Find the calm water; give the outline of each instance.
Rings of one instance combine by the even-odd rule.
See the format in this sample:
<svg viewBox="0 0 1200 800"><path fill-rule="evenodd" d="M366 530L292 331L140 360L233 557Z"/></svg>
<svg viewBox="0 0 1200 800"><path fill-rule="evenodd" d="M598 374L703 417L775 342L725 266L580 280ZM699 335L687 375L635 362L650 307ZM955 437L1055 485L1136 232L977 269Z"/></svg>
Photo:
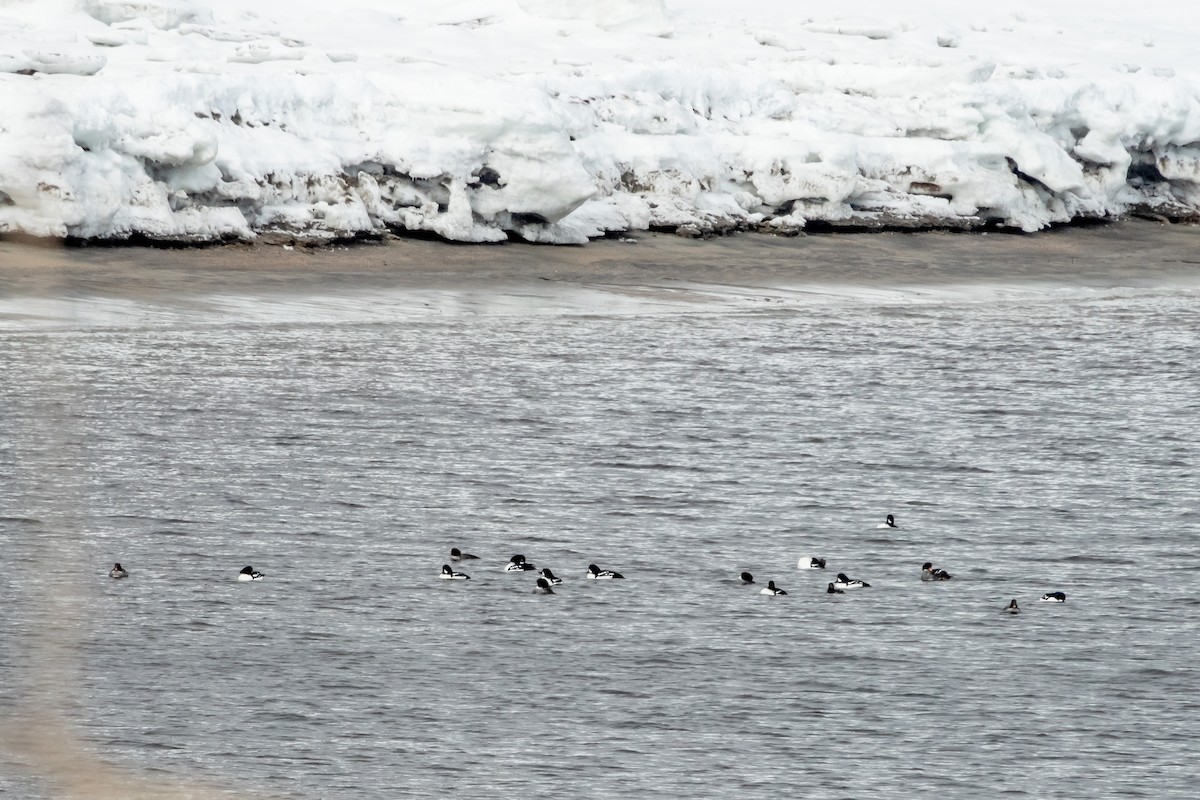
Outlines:
<svg viewBox="0 0 1200 800"><path fill-rule="evenodd" d="M0 795L56 797L49 767L13 737L51 712L118 776L292 798L501 797L910 797L930 790L954 797L1195 797L1200 647L1197 630L1200 296L1194 287L1154 288L1075 291L1018 287L983 295L842 296L787 305L593 314L388 315L385 296L367 321L350 312L305 315L305 298L256 299L234 320L198 307L124 324L98 319L8 325L0 335L0 536L6 568L0 587L0 711L11 751L0 755ZM500 571L518 551L566 580L553 597L532 595L533 577ZM466 583L435 578L452 545L478 554ZM787 588L789 597L765 597L732 581L742 569ZM823 591L838 570L870 581L872 588L831 597ZM623 571L627 581L583 581L589 562ZM956 579L923 585L919 565L931 559ZM268 574L252 585L232 580L246 563ZM826 557L829 570L797 570L798 557ZM133 573L122 582L104 575L115 560ZM1036 602L1053 589L1068 594L1064 605ZM1012 618L999 611L1015 596L1025 612ZM902 529L876 527L891 512Z"/></svg>

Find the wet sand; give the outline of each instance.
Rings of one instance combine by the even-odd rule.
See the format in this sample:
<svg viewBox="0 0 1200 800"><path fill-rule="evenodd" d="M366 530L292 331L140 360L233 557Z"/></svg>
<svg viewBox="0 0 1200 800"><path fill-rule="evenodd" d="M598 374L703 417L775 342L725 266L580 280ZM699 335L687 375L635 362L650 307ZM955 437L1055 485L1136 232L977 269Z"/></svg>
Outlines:
<svg viewBox="0 0 1200 800"><path fill-rule="evenodd" d="M380 315L482 313L614 313L760 302L804 302L857 294L904 296L936 289L967 292L985 287L1145 287L1200 284L1200 227L1133 220L1108 225L1065 228L1030 235L928 232L838 233L787 238L748 234L699 241L663 234L640 234L621 240L599 240L579 248L526 245L458 245L411 238L315 249L241 244L204 248L170 249L139 246L71 247L0 241L0 326L31 319L84 318L102 306L104 319L128 317L129 308L238 315L254 304L316 303L324 312Z"/></svg>

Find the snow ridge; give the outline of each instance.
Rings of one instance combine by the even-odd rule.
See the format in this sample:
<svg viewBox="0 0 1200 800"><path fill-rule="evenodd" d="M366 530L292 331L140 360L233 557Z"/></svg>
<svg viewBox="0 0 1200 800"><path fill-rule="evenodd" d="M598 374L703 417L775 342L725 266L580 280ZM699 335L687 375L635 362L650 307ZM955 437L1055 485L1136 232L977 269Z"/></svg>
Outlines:
<svg viewBox="0 0 1200 800"><path fill-rule="evenodd" d="M1057 223L1137 212L1192 219L1200 212L1200 72L1186 32L1199 14L1181 4L1172 19L1131 30L1118 3L1047 18L1036 7L988 21L948 18L929 0L906 9L907 19L877 0L852 1L836 18L799 18L786 2L731 11L728 3L569 2L496 0L449 3L350 2L336 13L308 0L263 0L251 13L234 0L10 2L0 8L0 232L38 236L202 242L260 238L319 240L422 231L455 241L580 243L616 230L674 229L691 235L749 229L794 234L809 225L974 228L995 225L1032 231Z"/></svg>

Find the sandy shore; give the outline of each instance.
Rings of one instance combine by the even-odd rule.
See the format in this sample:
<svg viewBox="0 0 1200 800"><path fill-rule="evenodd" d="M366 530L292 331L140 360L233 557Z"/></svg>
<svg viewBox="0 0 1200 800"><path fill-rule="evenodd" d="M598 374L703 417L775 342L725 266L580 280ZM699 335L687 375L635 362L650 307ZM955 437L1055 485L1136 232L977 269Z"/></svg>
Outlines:
<svg viewBox="0 0 1200 800"><path fill-rule="evenodd" d="M1058 229L1031 235L939 233L822 234L788 238L749 234L704 240L643 233L625 240L600 240L581 247L456 245L411 238L319 249L234 245L195 249L132 247L71 247L0 241L0 327L22 320L88 317L88 306L105 307L101 316L112 321L113 304L237 316L253 305L299 303L320 313L412 314L558 312L615 312L753 302L798 302L851 294L921 293L936 289L966 291L991 286L1145 287L1200 284L1200 227L1133 220L1110 225Z"/></svg>

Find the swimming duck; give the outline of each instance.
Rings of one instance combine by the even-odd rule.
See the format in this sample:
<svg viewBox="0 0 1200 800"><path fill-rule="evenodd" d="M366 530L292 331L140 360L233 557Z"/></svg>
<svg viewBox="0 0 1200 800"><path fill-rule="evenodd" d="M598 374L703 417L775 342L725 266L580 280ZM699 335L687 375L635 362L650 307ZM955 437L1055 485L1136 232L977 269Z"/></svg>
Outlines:
<svg viewBox="0 0 1200 800"><path fill-rule="evenodd" d="M944 570L938 568L934 568L931 562L925 562L922 567L922 572L921 577L922 581L940 581L949 580L953 577Z"/></svg>
<svg viewBox="0 0 1200 800"><path fill-rule="evenodd" d="M785 590L776 587L773 580L768 582L767 587L761 590L759 594L772 596L781 595L785 595L789 594Z"/></svg>
<svg viewBox="0 0 1200 800"><path fill-rule="evenodd" d="M1021 612L1018 606L1017 599L1013 598L1010 603L1003 611L1006 613L1016 614Z"/></svg>
<svg viewBox="0 0 1200 800"><path fill-rule="evenodd" d="M543 568L539 573L543 578L538 580L544 579L549 585L561 585L563 580L555 576L549 568Z"/></svg>
<svg viewBox="0 0 1200 800"><path fill-rule="evenodd" d="M892 514L887 514L885 522L878 525L877 528L900 528L896 523Z"/></svg>
<svg viewBox="0 0 1200 800"><path fill-rule="evenodd" d="M1066 598L1065 594L1060 591L1044 594L1040 599L1041 601L1050 602L1058 602L1060 603L1065 602Z"/></svg>
<svg viewBox="0 0 1200 800"><path fill-rule="evenodd" d="M748 572L742 572L739 577L743 584L751 584L755 583L754 579L752 574Z"/></svg>
<svg viewBox="0 0 1200 800"><path fill-rule="evenodd" d="M838 573L837 579L833 584L835 588L844 589L867 588L870 584L861 580L851 580L843 573Z"/></svg>
<svg viewBox="0 0 1200 800"><path fill-rule="evenodd" d="M536 594L554 594L554 592L549 581L543 577L539 577L537 580L536 587L532 592Z"/></svg>
<svg viewBox="0 0 1200 800"><path fill-rule="evenodd" d="M588 568L588 574L585 576L590 579L624 579L623 575L617 572L606 570L601 571L595 564L590 564Z"/></svg>
<svg viewBox="0 0 1200 800"><path fill-rule="evenodd" d="M439 578L443 580L469 580L470 576L461 572L455 572L448 564L443 566Z"/></svg>
<svg viewBox="0 0 1200 800"><path fill-rule="evenodd" d="M836 588L835 587L834 583L830 582L832 583L828 583L827 594L843 594L844 590Z"/></svg>
<svg viewBox="0 0 1200 800"><path fill-rule="evenodd" d="M535 570L537 568L532 564L528 563L523 555L518 554L512 556L509 563L504 567L504 571L508 572L527 571Z"/></svg>
<svg viewBox="0 0 1200 800"><path fill-rule="evenodd" d="M240 572L237 578L238 581L246 581L261 580L266 576L263 573L256 571L250 566L245 566Z"/></svg>
<svg viewBox="0 0 1200 800"><path fill-rule="evenodd" d="M798 568L824 569L826 564L825 558L823 559L812 557L811 558L805 557L798 560Z"/></svg>
<svg viewBox="0 0 1200 800"><path fill-rule="evenodd" d="M128 577L128 572L123 568L119 562L113 564L113 566L108 573L109 577L115 579L120 579Z"/></svg>
<svg viewBox="0 0 1200 800"><path fill-rule="evenodd" d="M461 552L459 548L452 548L450 551L450 557L451 561L472 560L478 559L479 557L475 555Z"/></svg>

